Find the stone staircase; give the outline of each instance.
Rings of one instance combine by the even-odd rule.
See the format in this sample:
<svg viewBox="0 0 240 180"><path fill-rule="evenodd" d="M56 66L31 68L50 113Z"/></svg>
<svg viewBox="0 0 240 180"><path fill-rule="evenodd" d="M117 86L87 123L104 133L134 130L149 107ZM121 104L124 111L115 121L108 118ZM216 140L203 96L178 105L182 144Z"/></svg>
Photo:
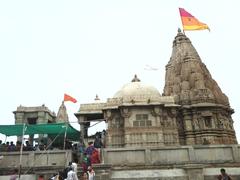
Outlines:
<svg viewBox="0 0 240 180"><path fill-rule="evenodd" d="M112 165L108 164L94 164L93 166L93 170L94 170L96 175L95 179L98 180L109 180L110 178L111 169ZM78 178L81 180L82 178L83 171L81 166L78 163Z"/></svg>

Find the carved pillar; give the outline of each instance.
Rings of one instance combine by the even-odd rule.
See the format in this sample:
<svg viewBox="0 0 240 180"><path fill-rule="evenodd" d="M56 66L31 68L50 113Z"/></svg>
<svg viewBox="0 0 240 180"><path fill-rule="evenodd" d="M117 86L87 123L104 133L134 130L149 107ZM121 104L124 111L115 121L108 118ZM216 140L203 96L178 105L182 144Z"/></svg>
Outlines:
<svg viewBox="0 0 240 180"><path fill-rule="evenodd" d="M132 126L129 120L130 115L131 117L131 113L129 109L129 108L124 107L124 108L121 109L121 115L124 119L124 128L131 127Z"/></svg>
<svg viewBox="0 0 240 180"><path fill-rule="evenodd" d="M192 131L192 116L191 112L187 110L183 110L183 114L184 126L185 131Z"/></svg>
<svg viewBox="0 0 240 180"><path fill-rule="evenodd" d="M177 115L177 110L175 108L171 108L170 113L170 115L172 119L172 124L174 129L178 128L177 127L176 119Z"/></svg>
<svg viewBox="0 0 240 180"><path fill-rule="evenodd" d="M125 107L120 110L121 114L122 118L123 116L124 126L124 131L125 129L124 138L124 142L125 146L128 146L128 143L130 143L130 133L126 130L128 127L132 127L131 122L130 124L129 118L131 115L130 109L126 107Z"/></svg>
<svg viewBox="0 0 240 180"><path fill-rule="evenodd" d="M106 138L106 146L109 147L109 146L111 147L113 143L112 135L113 137L112 130L112 121L113 117L112 113L110 109L106 110L104 112L104 118L108 124L108 132Z"/></svg>
<svg viewBox="0 0 240 180"><path fill-rule="evenodd" d="M185 129L186 144L188 145L189 144L195 144L195 139L193 134L192 133L193 130L192 125L193 127L192 122L192 114L190 110L184 109L183 112L184 130Z"/></svg>
<svg viewBox="0 0 240 180"><path fill-rule="evenodd" d="M112 119L112 114L111 110L107 109L109 110L104 111L104 118L106 121L107 122L111 121Z"/></svg>
<svg viewBox="0 0 240 180"><path fill-rule="evenodd" d="M163 115L163 111L162 107L156 106L154 106L152 112L152 114L155 118L156 123L156 127L160 128L159 129L158 134L157 132L158 136L158 140L157 140L158 142L157 143L162 145L164 144L163 129L163 121L162 117Z"/></svg>
<svg viewBox="0 0 240 180"><path fill-rule="evenodd" d="M81 144L85 143L84 138L87 134L86 124L85 123L86 117L82 116L79 116L78 119L78 121L80 125L80 143L83 143Z"/></svg>
<svg viewBox="0 0 240 180"><path fill-rule="evenodd" d="M15 115L15 124L23 124L24 122L24 113L18 112L16 112ZM21 142L22 140L22 136L18 136L17 138L18 139L16 140Z"/></svg>
<svg viewBox="0 0 240 180"><path fill-rule="evenodd" d="M39 114L36 116L38 116L37 123L38 124L44 123L48 123L46 116L46 112L41 111L37 113Z"/></svg>
<svg viewBox="0 0 240 180"><path fill-rule="evenodd" d="M195 110L193 113L193 130L198 131L200 128L198 117L197 113Z"/></svg>
<svg viewBox="0 0 240 180"><path fill-rule="evenodd" d="M172 125L174 134L173 132L173 143L175 144L179 144L179 136L177 128L177 112L176 108L172 108L171 111Z"/></svg>
<svg viewBox="0 0 240 180"><path fill-rule="evenodd" d="M18 112L16 112L15 117L15 124L23 124L24 122L24 113Z"/></svg>
<svg viewBox="0 0 240 180"><path fill-rule="evenodd" d="M195 138L195 144L202 144L202 139L200 135L199 134L203 128L204 122L202 121L201 114L195 109L193 109L192 114L192 121L193 135Z"/></svg>
<svg viewBox="0 0 240 180"><path fill-rule="evenodd" d="M162 119L162 112L163 114L162 108L158 107L154 107L152 111L152 115L156 118L156 126L158 127L162 127L163 124Z"/></svg>

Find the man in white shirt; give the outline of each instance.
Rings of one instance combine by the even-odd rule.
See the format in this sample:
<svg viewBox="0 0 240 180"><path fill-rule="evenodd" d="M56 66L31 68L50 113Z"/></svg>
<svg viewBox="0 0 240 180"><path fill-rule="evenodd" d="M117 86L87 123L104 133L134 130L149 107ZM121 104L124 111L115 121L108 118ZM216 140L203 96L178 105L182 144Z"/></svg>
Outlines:
<svg viewBox="0 0 240 180"><path fill-rule="evenodd" d="M70 167L70 169L68 173L67 174L67 180L78 180L77 173L74 172L72 167Z"/></svg>
<svg viewBox="0 0 240 180"><path fill-rule="evenodd" d="M71 166L74 172L77 174L77 164L78 163L72 162Z"/></svg>

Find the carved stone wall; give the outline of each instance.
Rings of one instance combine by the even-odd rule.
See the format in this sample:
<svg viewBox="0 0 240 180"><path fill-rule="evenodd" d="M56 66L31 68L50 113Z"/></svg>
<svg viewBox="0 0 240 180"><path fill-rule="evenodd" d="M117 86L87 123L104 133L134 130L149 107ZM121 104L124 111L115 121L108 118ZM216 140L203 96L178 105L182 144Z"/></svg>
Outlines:
<svg viewBox="0 0 240 180"><path fill-rule="evenodd" d="M166 108L162 105L154 106L136 106L120 107L114 110L104 110L104 117L108 122L107 147L141 147L152 146L175 145L179 145L179 140L176 120L177 115L177 111L175 107L173 108Z"/></svg>
<svg viewBox="0 0 240 180"><path fill-rule="evenodd" d="M233 121L231 117L233 111L230 107L227 96L223 93L216 82L211 76L205 64L201 60L197 52L191 43L191 42L183 33L179 32L173 42L173 48L171 57L166 67L165 86L163 96L174 96L177 104L181 105L180 111L178 113L176 121L177 123L180 144L237 144L234 128L233 130Z"/></svg>
<svg viewBox="0 0 240 180"><path fill-rule="evenodd" d="M124 145L124 120L121 116L119 110L113 109L106 109L108 110L104 110L104 117L106 120L108 124L107 143L107 147L123 147Z"/></svg>

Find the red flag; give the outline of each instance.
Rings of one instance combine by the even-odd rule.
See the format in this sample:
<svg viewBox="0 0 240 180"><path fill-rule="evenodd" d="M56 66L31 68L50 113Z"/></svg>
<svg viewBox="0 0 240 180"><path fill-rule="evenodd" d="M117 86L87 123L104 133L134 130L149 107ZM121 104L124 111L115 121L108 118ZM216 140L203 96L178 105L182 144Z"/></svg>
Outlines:
<svg viewBox="0 0 240 180"><path fill-rule="evenodd" d="M76 99L67 94L64 94L64 101L72 101L70 102L76 103L78 101Z"/></svg>

